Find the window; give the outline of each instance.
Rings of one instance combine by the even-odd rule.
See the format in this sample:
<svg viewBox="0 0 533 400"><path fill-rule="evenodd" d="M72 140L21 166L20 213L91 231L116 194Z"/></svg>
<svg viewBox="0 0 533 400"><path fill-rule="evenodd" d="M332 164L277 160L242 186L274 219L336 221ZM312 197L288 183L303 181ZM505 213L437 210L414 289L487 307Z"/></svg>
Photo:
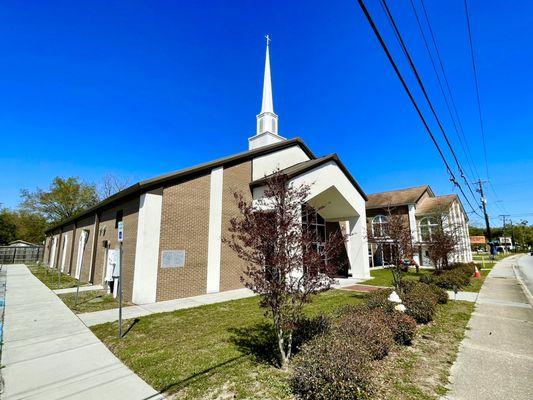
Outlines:
<svg viewBox="0 0 533 400"><path fill-rule="evenodd" d="M438 226L437 222L436 222L435 218L429 217L428 217L421 219L419 223L420 231L420 235L422 239L422 241L428 241L432 239L432 237L433 233L437 230Z"/></svg>
<svg viewBox="0 0 533 400"><path fill-rule="evenodd" d="M123 219L123 210L118 210L116 213L115 224L115 228L118 228L118 223L122 221Z"/></svg>
<svg viewBox="0 0 533 400"><path fill-rule="evenodd" d="M374 237L378 238L387 236L387 232L388 222L387 217L383 215L378 215L373 218L372 223L372 232Z"/></svg>

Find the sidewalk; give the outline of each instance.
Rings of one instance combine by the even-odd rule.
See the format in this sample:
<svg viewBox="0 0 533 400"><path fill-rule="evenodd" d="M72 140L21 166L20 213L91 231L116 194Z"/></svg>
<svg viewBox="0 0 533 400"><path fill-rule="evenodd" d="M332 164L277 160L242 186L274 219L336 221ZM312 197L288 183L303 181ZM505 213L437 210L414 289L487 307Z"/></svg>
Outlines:
<svg viewBox="0 0 533 400"><path fill-rule="evenodd" d="M5 367L2 372L6 384L1 400L37 399L41 400L56 399L162 399L158 393L117 359L67 307L54 293L43 284L23 265L4 266L7 270L6 304L4 322L4 343L1 362Z"/></svg>
<svg viewBox="0 0 533 400"><path fill-rule="evenodd" d="M103 286L101 285L89 285L85 286L80 286L79 291L79 292L94 291L103 290ZM63 294L76 293L77 291L77 287L72 287L74 288L69 288L59 289L53 290L54 293L60 295L58 294Z"/></svg>
<svg viewBox="0 0 533 400"><path fill-rule="evenodd" d="M253 292L245 288L197 296L187 298L158 302L150 304L129 306L123 308L123 318L127 319L139 317L157 313L168 312L183 309L198 307L204 305L240 299L255 296ZM118 308L106 310L79 314L78 317L88 326L92 326L108 322L113 322L118 320Z"/></svg>
<svg viewBox="0 0 533 400"><path fill-rule="evenodd" d="M519 256L511 256L497 263L487 277L478 297L475 310L471 317L465 337L461 343L457 359L452 368L448 393L444 398L450 400L484 400L499 399L528 400L533 398L533 308L526 297L515 275L513 266Z"/></svg>
<svg viewBox="0 0 533 400"><path fill-rule="evenodd" d="M198 307L204 305L213 304L232 300L236 300L256 296L251 290L244 288L220 292L207 294L191 297L171 300L142 305L134 305L123 308L123 319L130 319L157 313L168 312L179 310ZM118 321L118 309L107 310L78 314L78 317L88 326L92 326L104 323ZM339 278L338 283L332 286L338 289L353 285L362 280L354 278Z"/></svg>

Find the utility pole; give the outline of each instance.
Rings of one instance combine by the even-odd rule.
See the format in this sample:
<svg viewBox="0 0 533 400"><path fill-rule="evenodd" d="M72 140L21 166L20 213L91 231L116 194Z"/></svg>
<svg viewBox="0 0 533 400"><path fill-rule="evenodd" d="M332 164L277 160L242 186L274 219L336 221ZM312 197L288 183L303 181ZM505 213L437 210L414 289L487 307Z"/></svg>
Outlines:
<svg viewBox="0 0 533 400"><path fill-rule="evenodd" d="M490 228L489 217L487 213L486 206L486 199L484 195L483 188L483 183L485 183L488 181L483 181L480 179L474 183L478 185L478 187L477 192L480 193L480 198L482 205L480 208L483 210L486 228L488 242L492 241L491 229Z"/></svg>
<svg viewBox="0 0 533 400"><path fill-rule="evenodd" d="M506 236L506 218L511 216L509 215L499 215L500 218L502 218L503 224L503 230L502 235L504 242L504 247L507 243Z"/></svg>

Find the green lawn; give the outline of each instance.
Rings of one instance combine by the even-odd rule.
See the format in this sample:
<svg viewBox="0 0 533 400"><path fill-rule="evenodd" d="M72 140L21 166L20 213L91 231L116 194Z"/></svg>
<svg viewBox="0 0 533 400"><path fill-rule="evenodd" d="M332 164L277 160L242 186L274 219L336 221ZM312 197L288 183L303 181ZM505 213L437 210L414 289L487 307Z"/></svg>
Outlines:
<svg viewBox="0 0 533 400"><path fill-rule="evenodd" d="M270 399L284 399L290 396L286 374L271 365L275 351L270 320L266 319L258 305L259 298L255 297L166 313L156 314L125 322L124 330L134 324L122 340L117 339L117 323L109 323L92 327L93 332L127 365L156 389L171 394L176 393L178 399L225 398ZM310 304L306 306L306 314L313 315L323 312L328 313L342 305L360 303L364 297L360 293L337 290L332 290L321 294Z"/></svg>
<svg viewBox="0 0 533 400"><path fill-rule="evenodd" d="M473 256L474 261L478 264L478 268L482 269L480 268L492 269L495 264L499 261L505 258L510 256L515 255L515 253L499 254L495 256L495 260L493 261L488 258L491 257L487 254L480 254L474 253Z"/></svg>
<svg viewBox="0 0 533 400"><path fill-rule="evenodd" d="M393 286L393 280L391 271L387 269L371 269L370 274L373 279L367 281L361 282L361 284L377 286L381 286L388 287ZM417 280L423 275L428 274L433 272L433 270L424 269L420 269L420 272L417 274L414 268L409 268L408 272L402 275L403 279L410 280Z"/></svg>
<svg viewBox="0 0 533 400"><path fill-rule="evenodd" d="M474 309L474 304L460 301L450 301L445 305L439 306L433 322L420 328L416 339L411 347L397 350L384 359L377 367L379 371L378 377L379 389L376 398L383 399L412 400L425 400L436 399L445 394L451 367L456 358L459 345L464 336L467 324Z"/></svg>
<svg viewBox="0 0 533 400"><path fill-rule="evenodd" d="M461 289L461 291L470 292L479 292L483 284L485 279L490 272L489 270L484 270L480 271L481 275L481 278L473 278L475 277L470 278L470 285Z"/></svg>
<svg viewBox="0 0 533 400"><path fill-rule="evenodd" d="M266 399L293 399L288 384L288 374L272 366L275 355L274 341L270 320L266 319L256 297L167 313L155 314L125 322L126 335L121 341L117 337L117 323L109 323L92 327L93 332L127 365L156 389L180 399ZM383 381L379 391L387 394L390 389L393 395L379 398L420 399L436 398L442 391L473 305L461 302L452 302L440 307L434 322L421 328L421 332L411 348L399 348L378 367L376 378ZM306 314L329 313L343 304L356 304L365 300L361 293L338 290L332 290L316 297L312 303L306 306ZM430 394L420 397L417 392ZM382 380L385 375L389 381Z"/></svg>
<svg viewBox="0 0 533 400"><path fill-rule="evenodd" d="M34 275L40 280L48 287L53 290L59 289L77 287L77 279L65 274L61 274L60 279L57 268L53 270L41 265L31 264L26 265Z"/></svg>
<svg viewBox="0 0 533 400"><path fill-rule="evenodd" d="M76 306L76 293L72 293L59 295L59 297L70 309L76 313L81 313L105 310L119 307L118 299L114 299L112 295L108 295L106 291L87 291L85 292L80 292L78 296L78 302ZM124 307L132 304L123 302Z"/></svg>

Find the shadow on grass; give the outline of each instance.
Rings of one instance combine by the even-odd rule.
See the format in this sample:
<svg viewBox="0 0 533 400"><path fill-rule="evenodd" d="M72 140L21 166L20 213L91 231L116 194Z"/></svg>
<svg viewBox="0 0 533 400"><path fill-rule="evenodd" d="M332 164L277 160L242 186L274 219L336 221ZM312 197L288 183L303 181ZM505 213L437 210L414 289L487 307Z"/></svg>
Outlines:
<svg viewBox="0 0 533 400"><path fill-rule="evenodd" d="M236 364L242 358L246 357L246 355L240 355L242 356L235 357L203 370L192 375L184 379L170 384L162 388L157 389L162 393L164 393L169 391L176 392L183 389L201 379L205 379L210 376L224 369Z"/></svg>
<svg viewBox="0 0 533 400"><path fill-rule="evenodd" d="M123 332L122 337L125 337L130 331L134 326L135 325L139 322L140 322L140 318L135 318L129 326L125 332Z"/></svg>
<svg viewBox="0 0 533 400"><path fill-rule="evenodd" d="M229 332L233 335L230 340L242 353L252 356L255 361L278 366L279 362L278 360L277 339L275 331L271 323L263 322L254 325L235 328L229 328Z"/></svg>
<svg viewBox="0 0 533 400"><path fill-rule="evenodd" d="M277 337L275 330L272 323L263 322L254 325L237 328L230 328L228 332L232 333L231 342L243 353L252 356L256 362L265 363L276 367L280 367ZM316 336L324 333L329 330L331 322L330 318L322 314L311 318L305 317L298 322L297 327L293 333L292 350L292 355L294 355L300 350L301 346Z"/></svg>

